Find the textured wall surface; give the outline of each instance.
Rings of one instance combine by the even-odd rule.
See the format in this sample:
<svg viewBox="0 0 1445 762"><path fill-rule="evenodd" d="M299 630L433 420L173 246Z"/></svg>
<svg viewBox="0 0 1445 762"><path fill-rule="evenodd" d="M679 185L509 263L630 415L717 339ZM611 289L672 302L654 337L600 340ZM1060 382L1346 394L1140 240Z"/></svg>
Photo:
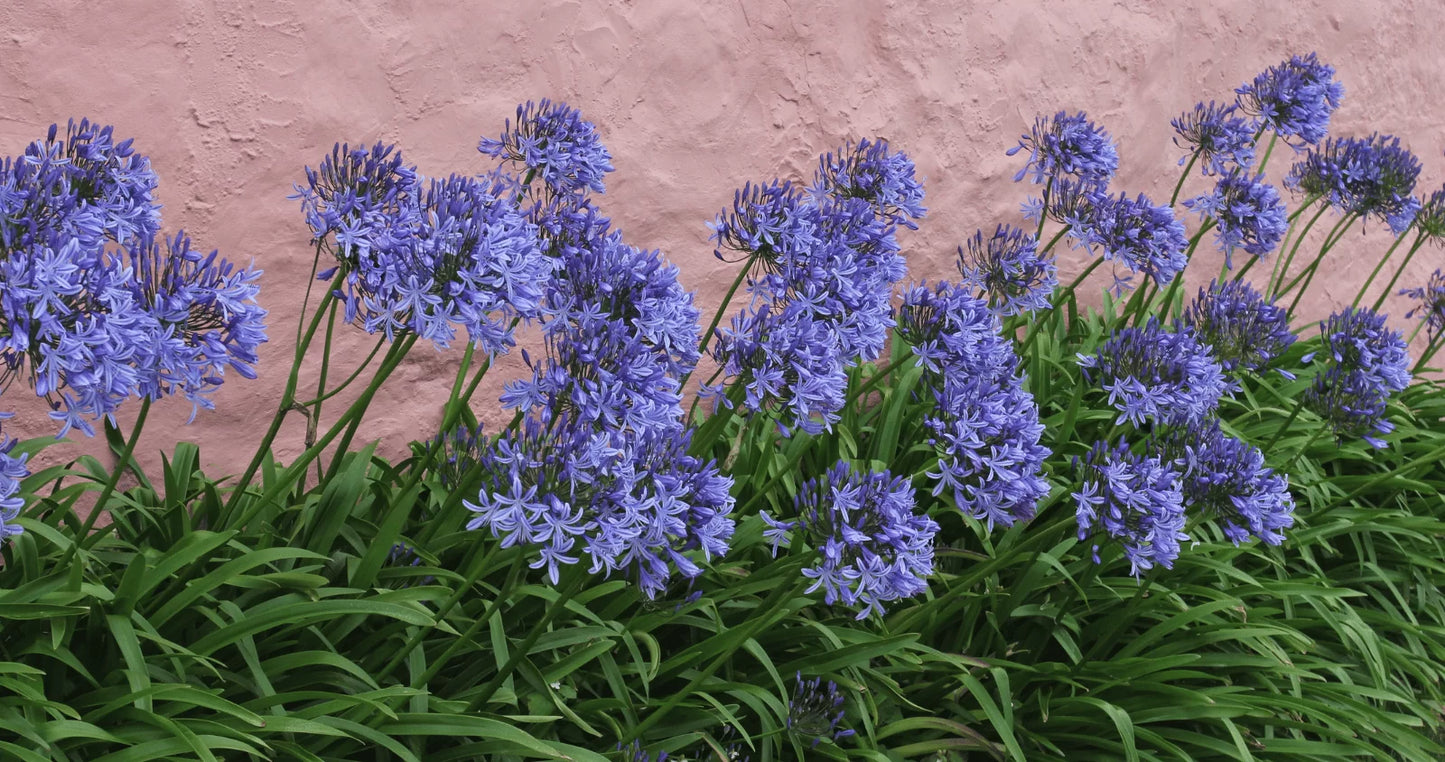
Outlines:
<svg viewBox="0 0 1445 762"><path fill-rule="evenodd" d="M1178 172L1169 120L1200 99L1231 100L1233 88L1291 54L1317 51L1347 87L1334 134L1398 134L1423 160L1422 190L1445 180L1445 49L1439 37L1438 0L1341 0L1176 2L880 2L488 0L480 3L200 1L99 4L10 0L0 6L0 152L17 155L51 123L82 115L113 125L154 161L166 230L186 229L197 246L264 267L262 302L271 312L271 334L257 382L230 377L211 411L184 427L191 408L179 401L159 405L137 453L150 465L179 438L197 441L213 474L240 470L263 431L282 389L311 252L291 186L337 142L394 141L424 174L471 173L487 168L475 147L480 134L496 135L519 101L544 97L566 100L597 124L616 164L601 204L635 246L660 249L675 262L707 311L715 307L735 271L713 258L706 225L745 180L810 176L817 155L850 138L883 136L916 159L931 209L919 230L901 236L914 278L948 276L956 247L977 229L1015 221L1026 190L1010 181L1020 162L1003 154L1039 113L1084 109L1119 139L1122 167L1114 188L1167 198ZM433 431L458 355L420 347L381 395L362 437L383 439L381 451L392 456ZM1375 227L1346 237L1313 290L1304 314L1317 318L1350 298L1389 237ZM7 392L2 409L18 410L6 433L26 437L54 430L27 389ZM371 339L352 329L337 351L343 368L365 353ZM1404 280L1412 285L1445 259L1440 249L1426 248ZM302 424L292 421L276 446L283 460L299 451ZM1061 253L1063 276L1082 270L1084 253ZM1289 161L1287 150L1270 161L1276 182ZM80 442L63 453L98 452L97 443Z"/></svg>

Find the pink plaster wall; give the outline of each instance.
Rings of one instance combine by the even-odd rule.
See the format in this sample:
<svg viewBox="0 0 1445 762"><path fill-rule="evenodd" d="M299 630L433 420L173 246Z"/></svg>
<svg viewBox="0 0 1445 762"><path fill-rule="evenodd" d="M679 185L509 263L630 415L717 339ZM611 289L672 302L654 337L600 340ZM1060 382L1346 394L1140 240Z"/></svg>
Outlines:
<svg viewBox="0 0 1445 762"><path fill-rule="evenodd" d="M913 156L925 181L930 212L919 231L901 236L915 277L948 276L955 247L977 228L1015 220L1025 189L1009 181L1019 162L1003 154L1038 113L1085 109L1121 141L1122 170L1115 187L1166 197L1177 175L1169 120L1201 98L1229 99L1235 86L1289 55L1314 50L1335 67L1348 92L1334 123L1336 134L1395 133L1423 158L1425 190L1445 180L1445 62L1437 0L1344 0L1176 2L876 2L491 0L479 3L200 1L130 3L12 0L0 6L0 151L16 155L52 122L83 115L111 124L153 158L167 230L185 227L198 245L265 268L262 297L273 325L258 381L228 380L214 411L183 427L190 408L177 401L159 406L138 451L149 465L178 439L194 439L213 473L240 470L275 406L284 377L309 260L308 233L288 192L336 141L395 141L423 173L474 172L486 166L474 148L480 134L496 134L519 101L544 97L567 100L597 124L617 166L602 203L634 245L659 248L676 263L706 309L715 306L734 271L713 259L705 225L743 181L810 174L816 155L851 137L882 136ZM362 436L383 439L382 453L401 454L408 440L430 435L457 356L420 347L382 395ZM1387 239L1377 231L1351 235L1314 291L1305 314L1318 317L1349 298ZM53 430L27 391L7 392L3 408L20 410L6 432L25 437ZM1426 248L1406 281L1420 280L1445 257ZM277 445L283 460L298 452L301 428L295 421ZM371 342L354 330L343 343L343 356L358 357ZM1062 256L1064 275L1080 271L1083 254ZM92 441L64 452L100 451Z"/></svg>

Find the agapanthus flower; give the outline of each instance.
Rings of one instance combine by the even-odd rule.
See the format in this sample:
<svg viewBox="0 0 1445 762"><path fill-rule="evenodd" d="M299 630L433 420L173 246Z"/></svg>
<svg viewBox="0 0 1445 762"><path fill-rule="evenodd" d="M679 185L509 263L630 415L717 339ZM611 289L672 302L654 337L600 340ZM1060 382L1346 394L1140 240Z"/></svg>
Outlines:
<svg viewBox="0 0 1445 762"><path fill-rule="evenodd" d="M1174 460L1181 473L1179 484L1186 509L1198 511L1222 522L1224 535L1237 545L1246 541L1252 535L1268 545L1278 545L1284 541L1283 530L1293 527L1295 506L1287 479L1266 466L1264 456L1260 449L1224 434L1216 421L1211 420L1169 430L1156 441L1155 451L1164 458Z"/></svg>
<svg viewBox="0 0 1445 762"><path fill-rule="evenodd" d="M1207 104L1200 103L1171 122L1177 134L1174 139L1175 145L1189 151L1189 155L1180 159L1179 165L1184 166L1191 157L1196 157L1203 175L1227 174L1233 171L1247 169L1252 165L1255 153L1255 135L1258 128L1255 121L1239 114L1237 104L1219 105L1212 101Z"/></svg>
<svg viewBox="0 0 1445 762"><path fill-rule="evenodd" d="M1415 299L1418 303L1406 315L1407 319L1419 316L1427 325L1429 338L1433 341L1445 328L1445 271L1436 269L1425 286L1401 290L1398 294Z"/></svg>
<svg viewBox="0 0 1445 762"><path fill-rule="evenodd" d="M1182 315L1181 324L1185 329L1192 330L1196 338L1208 347L1211 354L1226 371L1262 371L1287 350L1297 338L1290 327L1287 311L1277 306L1243 281L1227 281L1223 283L1212 282L1207 289L1201 288L1198 295ZM1280 370L1287 378L1295 378L1292 373Z"/></svg>
<svg viewBox="0 0 1445 762"><path fill-rule="evenodd" d="M964 282L988 301L992 309L1002 317L1049 308L1051 295L1058 285L1056 266L1052 255L1040 255L1035 237L1011 226L1000 225L991 237L985 239L982 230L967 242L967 248L960 247L958 266Z"/></svg>
<svg viewBox="0 0 1445 762"><path fill-rule="evenodd" d="M1185 513L1179 473L1174 463L1163 458L1136 453L1122 440L1112 448L1103 442L1096 443L1082 461L1076 459L1075 466L1081 477L1081 489L1074 494L1079 539L1083 541L1100 532L1119 541L1135 576L1157 566L1171 568L1180 551L1180 542L1189 539L1184 531ZM1099 543L1095 542L1094 549L1097 563Z"/></svg>
<svg viewBox="0 0 1445 762"><path fill-rule="evenodd" d="M1029 197L1021 206L1021 212L1026 220L1033 222L1046 218L1069 227L1072 238L1079 240L1085 235L1097 205L1108 201L1108 195L1092 184L1067 178L1058 180L1051 186L1046 199L1042 197Z"/></svg>
<svg viewBox="0 0 1445 762"><path fill-rule="evenodd" d="M1186 328L1173 332L1166 330L1152 317L1145 326L1120 328L1091 355L1078 354L1078 362L1088 380L1099 383L1108 394L1109 403L1120 413L1116 422L1128 421L1139 427L1147 420L1163 424L1180 424L1202 420L1216 409L1222 396L1232 388L1219 363L1192 330Z"/></svg>
<svg viewBox="0 0 1445 762"><path fill-rule="evenodd" d="M1375 217L1387 223L1396 234L1402 233L1411 223L1421 204L1411 195L1421 169L1420 161L1395 138L1387 135L1372 134L1369 138L1331 138L1295 163L1285 181L1287 186L1313 196L1319 196L1344 213Z"/></svg>
<svg viewBox="0 0 1445 762"><path fill-rule="evenodd" d="M1328 364L1305 393L1302 401L1326 421L1340 443L1357 436L1378 449L1388 446L1379 436L1393 431L1393 424L1384 418L1390 396L1406 388L1410 380L1409 359L1406 344L1400 332L1387 329L1384 316L1367 309L1345 308L1321 324L1324 354Z"/></svg>
<svg viewBox="0 0 1445 762"><path fill-rule="evenodd" d="M1123 263L1129 271L1151 277L1159 285L1167 284L1189 263L1185 252L1188 242L1183 224L1176 219L1171 208L1154 204L1142 194L1133 199L1122 193L1118 198L1104 195L1094 196L1081 230L1074 231L1090 249L1098 248L1105 260ZM1122 293L1130 281L1130 276L1115 274L1115 290Z"/></svg>
<svg viewBox="0 0 1445 762"><path fill-rule="evenodd" d="M8 538L22 533L24 529L15 523L24 505L24 501L19 494L21 483L30 473L27 466L28 454L12 455L15 442L8 437L0 435L0 543ZM0 412L0 420L11 418L14 414Z"/></svg>
<svg viewBox="0 0 1445 762"><path fill-rule="evenodd" d="M795 519L779 520L764 511L761 515L770 528L763 534L777 546L791 543L794 534L803 536L818 552L817 564L803 570L804 576L814 580L807 592L823 589L826 604L862 605L858 620L884 610L883 603L924 593L933 570L933 538L939 527L928 515L916 513L913 491L907 479L894 476L885 470L859 474L845 461L838 462L821 478L811 479L801 487L795 501Z"/></svg>
<svg viewBox="0 0 1445 762"><path fill-rule="evenodd" d="M872 205L880 217L893 224L916 229L917 225L912 221L923 216L925 210L922 204L924 193L921 183L915 179L915 166L909 157L902 152L891 153L887 141L863 139L856 144L850 142L835 154L831 152L821 156L812 191L817 194L841 198L859 198Z"/></svg>
<svg viewBox="0 0 1445 762"><path fill-rule="evenodd" d="M1010 156L1025 150L1029 153L1028 160L1013 179L1018 182L1028 176L1034 184L1071 179L1100 188L1106 185L1118 168L1118 154L1113 138L1102 128L1096 127L1083 112L1071 115L1062 110L1051 118L1039 117L1030 133L1021 136L1019 144L1006 152Z"/></svg>
<svg viewBox="0 0 1445 762"><path fill-rule="evenodd" d="M459 176L425 182L391 147L378 144L369 150L338 145L316 170L307 169L308 186L296 189L315 240L333 254L343 273L336 291L344 306L345 317L371 333L380 332L391 338L410 332L444 349L455 338L457 326L466 329L469 341L490 355L505 352L513 345L512 320L540 318L543 289L553 265L539 250L537 228L522 215L513 200L497 197L486 183ZM334 268L321 273L323 278L333 278Z"/></svg>
<svg viewBox="0 0 1445 762"><path fill-rule="evenodd" d="M830 427L843 407L848 368L879 357L891 326L890 305L893 288L906 272L893 227L867 199L824 195L812 200L785 182L746 187L712 225L720 259L724 248L744 254L749 302L718 335L712 351L731 383L743 388L742 406L753 413L781 405L789 411L783 425L816 434Z"/></svg>
<svg viewBox="0 0 1445 762"><path fill-rule="evenodd" d="M62 437L74 428L93 436L91 422L110 415L132 395L154 399L178 392L198 406L211 407L208 396L220 383L225 367L254 378L255 348L265 340L262 309L255 305L257 270L236 270L224 260L191 252L184 234L160 244L158 208L151 198L157 181L147 159L133 151L129 140L114 144L111 128L72 122L64 140L57 140L58 128L52 125L47 139L30 145L25 155L0 166L0 390L22 377L50 404Z"/></svg>
<svg viewBox="0 0 1445 762"><path fill-rule="evenodd" d="M405 543L394 543L387 556L386 565L395 569L404 569L422 566L424 561L415 548ZM412 572L403 574L399 586L404 588L418 585L423 586L432 584L436 579L431 575L420 575Z"/></svg>
<svg viewBox="0 0 1445 762"><path fill-rule="evenodd" d="M564 410L581 421L603 428L628 427L635 431L658 429L672 433L681 428L681 378L692 370L698 359L698 312L691 295L678 281L678 270L657 252L638 249L625 243L606 221L589 211L592 221L576 225L589 227L586 240L562 248L555 273L548 283L544 304L548 320L543 329L548 359L533 366L533 377L508 384L503 406L523 410Z"/></svg>
<svg viewBox="0 0 1445 762"><path fill-rule="evenodd" d="M255 379L258 347L267 340L264 322L267 312L256 303L260 271L251 266L238 270L214 251L204 255L191 249L190 239L181 232L162 243L146 239L127 249L135 280L135 298L156 322L145 343L137 347L138 367L137 389L140 395L154 399L179 394L193 404L193 419L197 408L215 409L210 395L218 389L228 367L247 379Z"/></svg>
<svg viewBox="0 0 1445 762"><path fill-rule="evenodd" d="M793 696L789 702L787 724L788 729L804 739L811 739L811 747L816 748L825 737L835 741L854 735L855 731L840 727L846 716L845 697L832 680L825 683L818 677L805 681L799 672L795 677L795 686Z"/></svg>
<svg viewBox="0 0 1445 762"><path fill-rule="evenodd" d="M1259 74L1253 81L1237 88L1238 104L1245 113L1258 118L1283 138L1298 137L1305 143L1316 143L1325 138L1332 112L1338 108L1344 92L1342 85L1335 81L1333 67L1318 62L1314 52L1304 56L1296 56Z"/></svg>
<svg viewBox="0 0 1445 762"><path fill-rule="evenodd" d="M503 547L524 546L533 552L532 569L544 568L553 585L559 581L561 566L579 563L584 552L591 561L589 572L620 572L634 579L649 599L666 589L673 571L689 579L703 572L691 553L699 550L707 560L725 553L733 532L731 479L720 474L715 463L701 461L686 454L689 433L643 436L626 430L594 426L561 413L544 422L538 417L527 417L519 433L507 433L480 455L484 480L477 499L462 502L474 514L467 529L488 529Z"/></svg>
<svg viewBox="0 0 1445 762"><path fill-rule="evenodd" d="M1212 193L1185 201L1184 205L1198 213L1202 219L1213 219L1217 224L1216 241L1226 256L1226 267L1232 268L1232 254L1236 248L1262 259L1276 248L1288 229L1288 211L1276 188L1264 182L1262 176L1253 178L1236 170L1221 176Z"/></svg>
<svg viewBox="0 0 1445 762"><path fill-rule="evenodd" d="M603 179L606 173L613 171L610 154L602 143L593 124L583 119L579 111L563 103L544 100L537 103L528 102L517 107L515 127L509 119L500 138L482 138L477 149L483 154L518 164L528 177L539 177L555 195L564 197L584 195L589 191L601 193L605 190Z"/></svg>
<svg viewBox="0 0 1445 762"><path fill-rule="evenodd" d="M986 304L955 285L941 284L932 289L919 285L906 293L897 324L925 372L919 385L931 392L937 404L924 418L939 457L937 471L927 475L934 480L934 496L950 490L960 511L975 519L1005 526L1032 518L1039 501L1050 492L1041 468L1050 451L1039 443L1044 431L1035 402L1027 390L1012 343L1002 336L999 320Z"/></svg>

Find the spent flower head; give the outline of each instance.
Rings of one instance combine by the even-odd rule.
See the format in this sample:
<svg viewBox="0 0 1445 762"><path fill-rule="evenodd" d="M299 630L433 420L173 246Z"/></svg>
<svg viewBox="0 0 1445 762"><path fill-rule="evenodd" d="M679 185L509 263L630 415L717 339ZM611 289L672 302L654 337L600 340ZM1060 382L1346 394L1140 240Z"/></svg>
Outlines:
<svg viewBox="0 0 1445 762"><path fill-rule="evenodd" d="M1027 389L1013 344L1002 335L999 320L986 304L959 287L944 283L930 289L922 284L906 292L897 324L924 371L920 384L932 394L937 406L924 417L939 458L936 471L927 473L934 481L933 495L951 491L959 511L992 527L996 523L1008 526L1033 517L1038 503L1050 490L1041 470L1050 450L1039 444L1044 430L1035 401Z"/></svg>
<svg viewBox="0 0 1445 762"><path fill-rule="evenodd" d="M1022 135L1018 145L1008 150L1007 155L1011 156L1026 150L1028 155L1027 161L1014 178L1016 182L1028 177L1035 185L1072 179L1102 190L1117 171L1119 159L1115 143L1107 131L1091 122L1083 112L1071 115L1063 110L1051 117L1038 117L1030 133Z"/></svg>
<svg viewBox="0 0 1445 762"><path fill-rule="evenodd" d="M874 612L883 613L883 602L919 595L927 589L927 579L933 572L933 538L939 527L928 515L916 513L913 490L907 479L893 476L887 470L859 474L845 461L839 461L821 478L811 479L801 487L795 501L796 518L790 521L775 519L766 512L760 514L769 527L764 533L776 546L791 543L790 533L803 536L818 552L817 564L803 570L803 575L815 581L806 592L823 589L826 604L863 605L856 618L862 619Z"/></svg>
<svg viewBox="0 0 1445 762"><path fill-rule="evenodd" d="M1259 127L1255 121L1240 114L1236 104L1219 105L1212 101L1207 104L1201 103L1171 122L1177 134L1174 139L1175 145L1188 151L1190 155L1180 158L1179 165L1184 166L1191 157L1196 157L1204 175L1221 174L1247 169L1252 165L1255 154L1255 135Z"/></svg>
<svg viewBox="0 0 1445 762"><path fill-rule="evenodd" d="M1058 285L1057 272L1053 256L1039 254L1037 239L1013 226L1000 225L988 239L980 230L959 251L958 267L964 283L986 300L998 315L1008 316L1050 308L1050 297Z"/></svg>
<svg viewBox="0 0 1445 762"><path fill-rule="evenodd" d="M526 180L539 177L555 195L561 197L583 196L590 191L600 193L606 189L602 178L613 169L610 154L602 143L593 124L583 119L580 112L564 103L543 99L538 103L528 102L517 107L515 125L508 119L499 138L482 137L477 148L482 154L513 163L526 173Z"/></svg>
<svg viewBox="0 0 1445 762"><path fill-rule="evenodd" d="M1185 515L1179 472L1172 461L1156 456L1135 453L1122 439L1112 448L1102 441L1096 443L1082 461L1075 459L1075 467L1081 476L1081 489L1072 495L1076 503L1078 538L1082 541L1099 534L1119 540L1135 577L1156 566L1171 568L1180 551L1180 542L1189 539L1184 531ZM1097 563L1099 545L1096 540L1094 548Z"/></svg>
<svg viewBox="0 0 1445 762"><path fill-rule="evenodd" d="M1429 336L1432 341L1441 335L1442 330L1445 330L1445 271L1437 269L1433 273L1426 284L1420 287L1403 289L1398 294L1414 299L1418 302L1406 315L1407 319L1419 316L1426 324Z"/></svg>
<svg viewBox="0 0 1445 762"><path fill-rule="evenodd" d="M1316 143L1325 138L1332 112L1339 107L1344 91L1343 86L1334 79L1335 68L1318 62L1315 52L1304 56L1296 56L1270 68L1236 90L1238 105L1244 113L1255 117L1283 138L1297 137L1304 143Z"/></svg>
<svg viewBox="0 0 1445 762"><path fill-rule="evenodd" d="M1397 235L1408 228L1421 204L1412 195L1421 167L1420 161L1393 136L1374 134L1367 138L1331 138L1308 152L1302 160L1294 164L1284 182L1287 186L1310 195L1322 197L1330 204L1345 213L1364 217L1373 216L1388 224Z"/></svg>
<svg viewBox="0 0 1445 762"><path fill-rule="evenodd" d="M1258 372L1265 369L1291 346L1297 338L1290 327L1287 311L1277 306L1243 281L1214 282L1207 288L1201 288L1197 297L1185 310L1180 322L1184 329L1192 330L1197 339L1208 347L1211 354L1227 372L1249 371ZM1294 378L1292 373L1280 370L1288 378Z"/></svg>
<svg viewBox="0 0 1445 762"><path fill-rule="evenodd" d="M1288 228L1288 211L1276 188L1262 181L1262 176L1251 177L1237 170L1220 177L1212 193L1185 201L1184 205L1198 213L1202 219L1213 219L1217 225L1216 241L1226 256L1226 267L1232 268L1232 254L1238 248L1261 259L1272 252L1282 239Z"/></svg>
<svg viewBox="0 0 1445 762"><path fill-rule="evenodd" d="M1087 380L1099 382L1108 395L1109 402L1119 413L1117 423L1128 421L1139 427L1147 420L1162 424L1180 424L1202 420L1216 409L1222 396L1233 389L1219 363L1193 330L1186 327L1174 332L1166 331L1154 317L1145 325L1120 328L1091 355L1078 354L1078 362Z"/></svg>

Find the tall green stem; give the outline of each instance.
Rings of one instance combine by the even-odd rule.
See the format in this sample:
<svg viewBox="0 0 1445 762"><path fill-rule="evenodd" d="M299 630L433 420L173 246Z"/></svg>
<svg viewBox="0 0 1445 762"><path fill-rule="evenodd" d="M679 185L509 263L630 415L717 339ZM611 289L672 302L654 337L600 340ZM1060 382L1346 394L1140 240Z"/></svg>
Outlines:
<svg viewBox="0 0 1445 762"><path fill-rule="evenodd" d="M1277 257L1275 272L1267 283L1266 294L1273 298L1279 296L1279 287L1283 282L1295 257L1300 245L1318 220L1329 208L1328 204L1324 204L1309 220L1295 239L1288 255L1284 257ZM1300 212L1309 205L1301 208Z"/></svg>
<svg viewBox="0 0 1445 762"><path fill-rule="evenodd" d="M1377 264L1360 289L1352 303L1352 307L1358 308L1365 296L1370 286L1408 233L1408 229L1398 236ZM1423 238L1423 234L1417 233L1416 240L1414 245L1418 246ZM1388 287L1384 293L1388 293Z"/></svg>
<svg viewBox="0 0 1445 762"><path fill-rule="evenodd" d="M468 704L467 713L474 713L480 710L502 685L513 673L554 619L566 608L566 604L581 588L590 575L586 574L584 570L576 568L572 579L560 590L557 599L547 605L545 612L522 642L511 651L506 661L496 675L484 685Z"/></svg>
<svg viewBox="0 0 1445 762"><path fill-rule="evenodd" d="M1199 151L1195 150L1191 155L1188 162L1180 176L1171 196L1169 204L1171 208L1175 206L1184 184L1190 172L1197 163L1199 156Z"/></svg>
<svg viewBox="0 0 1445 762"><path fill-rule="evenodd" d="M96 534L93 539L90 535L101 513L105 511L107 502L117 487L122 474L129 468L137 442L142 432L152 401L149 397L142 397L140 408L130 434L126 440L118 461L97 500L60 567L64 568L73 557L78 547L82 545L88 549L108 533L109 526Z"/></svg>
<svg viewBox="0 0 1445 762"><path fill-rule="evenodd" d="M747 278L757 257L757 254L750 254L744 262L740 271L725 294L722 301L716 310L712 320L701 338L698 349L699 356L704 355L707 347L727 311L733 297L742 284ZM686 388L686 385L692 374L690 370L680 381L679 388Z"/></svg>
<svg viewBox="0 0 1445 762"><path fill-rule="evenodd" d="M1373 305L1373 310L1378 312L1392 292L1399 279L1416 254L1427 240L1423 232L1417 233L1416 239L1400 264L1395 270L1391 278Z"/></svg>

